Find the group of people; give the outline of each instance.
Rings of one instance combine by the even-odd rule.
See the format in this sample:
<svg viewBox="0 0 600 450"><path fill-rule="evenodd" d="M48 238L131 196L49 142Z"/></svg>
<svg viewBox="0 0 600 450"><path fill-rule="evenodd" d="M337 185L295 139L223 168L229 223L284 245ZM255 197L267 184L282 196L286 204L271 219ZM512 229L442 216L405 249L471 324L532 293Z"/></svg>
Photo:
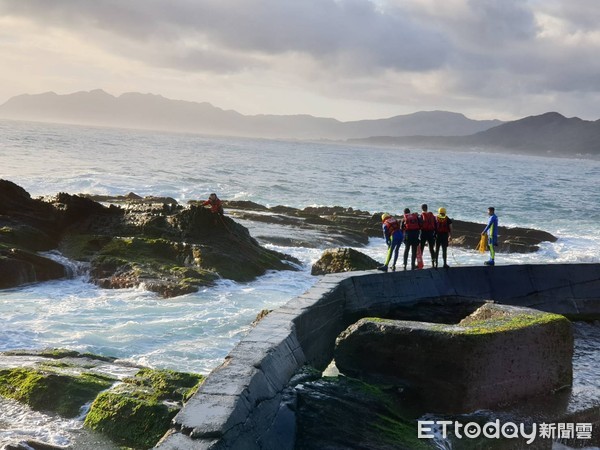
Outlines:
<svg viewBox="0 0 600 450"><path fill-rule="evenodd" d="M415 212L411 213L409 208L405 208L402 218L397 218L387 213L382 214L381 218L384 237L388 248L384 265L377 267L382 271L387 272L391 261L391 270L395 272L401 244L406 243L403 258L403 270L407 268L409 252L411 253L411 270L417 268L417 255L428 246L431 259L431 266L437 269L440 250L442 250L443 267L448 269L447 256L447 249L451 239L452 221L447 215L445 207L439 207L437 216L428 210L428 204L421 204L421 214ZM488 207L488 213L490 217L487 225L481 235L488 234L488 244L490 251L490 259L484 264L493 266L495 262L495 248L498 236L498 221L494 207Z"/></svg>
<svg viewBox="0 0 600 450"><path fill-rule="evenodd" d="M421 213L411 212L409 208L405 208L403 216L398 219L387 213L382 214L382 228L388 249L384 265L377 268L382 271L387 272L391 261L391 270L395 272L401 244L405 243L403 262L403 269L407 268L409 252L411 253L411 270L416 268L417 253L427 245L430 251L432 267L437 267L440 247L442 249L443 267L449 267L447 263L447 248L451 237L452 221L446 214L446 209L442 207L438 209L438 215L428 211L428 204L423 204Z"/></svg>
<svg viewBox="0 0 600 450"><path fill-rule="evenodd" d="M432 267L437 268L440 248L442 252L443 268L448 268L447 259L447 249L451 239L452 221L447 215L446 208L440 206L437 216L428 211L428 204L421 204L421 214L415 212L411 213L409 208L405 208L403 216L399 219L387 213L382 214L381 218L384 237L388 248L384 265L377 268L386 273L392 260L391 270L395 272L401 244L406 243L403 258L403 267L406 271L410 251L411 255L411 270L417 268L417 254L428 246L430 254ZM495 213L495 207L488 207L489 222L481 234L488 235L488 245L490 253L490 259L485 264L495 266L495 250L498 238L498 218ZM204 201L201 206L208 206L213 214L223 216L223 203L215 193L211 193L208 200Z"/></svg>

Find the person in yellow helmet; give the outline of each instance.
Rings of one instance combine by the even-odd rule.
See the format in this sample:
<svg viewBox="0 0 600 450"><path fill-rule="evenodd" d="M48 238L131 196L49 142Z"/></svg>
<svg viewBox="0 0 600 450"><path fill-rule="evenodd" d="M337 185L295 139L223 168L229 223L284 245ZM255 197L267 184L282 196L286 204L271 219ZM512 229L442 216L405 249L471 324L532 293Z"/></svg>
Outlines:
<svg viewBox="0 0 600 450"><path fill-rule="evenodd" d="M446 208L440 207L438 210L438 214L436 217L436 235L435 254L434 267L438 268L438 260L440 247L442 248L443 266L445 268L449 268L447 261L447 248L451 238L452 225L452 221L446 214Z"/></svg>
<svg viewBox="0 0 600 450"><path fill-rule="evenodd" d="M389 214L385 213L381 215L382 223L382 227L384 236L388 249L384 265L377 268L379 270L387 272L390 261L393 253L394 257L391 269L395 272L399 249L403 240L403 233L401 229L401 223L394 217Z"/></svg>

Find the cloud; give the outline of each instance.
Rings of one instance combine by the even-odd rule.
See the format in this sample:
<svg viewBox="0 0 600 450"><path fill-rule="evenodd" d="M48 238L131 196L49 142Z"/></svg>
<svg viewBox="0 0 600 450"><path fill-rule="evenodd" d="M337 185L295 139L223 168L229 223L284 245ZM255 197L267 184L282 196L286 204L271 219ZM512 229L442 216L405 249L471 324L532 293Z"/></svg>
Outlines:
<svg viewBox="0 0 600 450"><path fill-rule="evenodd" d="M600 94L600 62L596 56L600 51L600 3L595 0L427 0L176 0L0 0L0 17L32 22L52 36L68 35L71 42L76 38L107 60L112 55L111 68L121 64L134 76L138 66L146 69L144 76L150 78L155 70L157 79L194 79L208 86L226 85L239 94L245 85L267 93L269 82L279 94L286 90L303 91L347 105L345 101L394 105L407 109L466 107L470 104L481 110L484 106L521 111L523 107L560 110L559 100L571 105L567 95L584 100L583 92ZM55 52L60 52L61 42L57 39Z"/></svg>

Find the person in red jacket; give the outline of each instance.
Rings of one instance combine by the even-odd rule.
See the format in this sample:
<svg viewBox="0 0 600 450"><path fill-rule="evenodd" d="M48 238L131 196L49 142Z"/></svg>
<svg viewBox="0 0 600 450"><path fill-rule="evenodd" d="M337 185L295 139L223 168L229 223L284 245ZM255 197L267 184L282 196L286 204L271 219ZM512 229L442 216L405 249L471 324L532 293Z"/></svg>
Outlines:
<svg viewBox="0 0 600 450"><path fill-rule="evenodd" d="M428 204L422 204L421 207L422 211L420 216L422 225L421 228L420 240L421 250L424 254L426 244L428 245L431 258L432 267L435 267L435 239L436 219L433 213L428 211Z"/></svg>
<svg viewBox="0 0 600 450"><path fill-rule="evenodd" d="M409 250L412 250L411 255L411 268L412 270L416 269L417 248L420 243L419 238L420 240L421 219L417 213L410 213L409 207L404 209L403 223L402 228L404 232L405 245L404 256L404 271L406 269L408 258Z"/></svg>
<svg viewBox="0 0 600 450"><path fill-rule="evenodd" d="M202 203L202 206L209 206L210 211L214 214L219 214L217 215L224 216L224 212L221 200L217 197L216 193L211 193L208 199ZM215 216L215 224L216 220L217 216Z"/></svg>

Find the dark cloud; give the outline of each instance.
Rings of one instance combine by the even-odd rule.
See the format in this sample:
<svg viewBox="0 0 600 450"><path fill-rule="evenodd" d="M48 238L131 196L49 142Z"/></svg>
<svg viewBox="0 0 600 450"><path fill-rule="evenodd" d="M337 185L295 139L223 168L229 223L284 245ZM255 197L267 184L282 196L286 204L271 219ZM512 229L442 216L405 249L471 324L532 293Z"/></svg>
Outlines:
<svg viewBox="0 0 600 450"><path fill-rule="evenodd" d="M428 70L441 66L449 49L447 42L439 33L428 26L414 22L400 10L385 12L377 9L374 3L363 0L306 0L290 2L278 0L250 0L228 1L200 0L196 1L144 0L115 1L45 0L3 0L0 5L2 13L32 18L45 25L65 27L91 38L99 31L108 31L123 38L132 40L144 45L157 41L181 46L182 41L189 47L189 54L183 58L161 58L185 62L180 68L206 66L200 62L193 64L192 58L202 58L206 53L197 49L206 45L223 48L233 58L240 52L274 55L295 52L306 54L316 59L332 62L347 61L356 68L370 66L402 70ZM240 67L245 67L248 57L246 56ZM233 67L237 64L233 60L227 67ZM194 42L200 35L203 40Z"/></svg>
<svg viewBox="0 0 600 450"><path fill-rule="evenodd" d="M328 96L378 101L389 95L391 101L400 102L398 87L420 89L414 75L438 76L420 92L410 93L415 100L437 96L484 103L504 98L522 102L530 95L535 96L587 92L600 93L600 63L597 57L600 45L597 28L600 21L600 0L446 0L296 0L0 0L0 14L33 20L42 26L68 29L83 40L111 52L152 66L189 72L224 74L278 70L270 77L296 83L296 87Z"/></svg>

